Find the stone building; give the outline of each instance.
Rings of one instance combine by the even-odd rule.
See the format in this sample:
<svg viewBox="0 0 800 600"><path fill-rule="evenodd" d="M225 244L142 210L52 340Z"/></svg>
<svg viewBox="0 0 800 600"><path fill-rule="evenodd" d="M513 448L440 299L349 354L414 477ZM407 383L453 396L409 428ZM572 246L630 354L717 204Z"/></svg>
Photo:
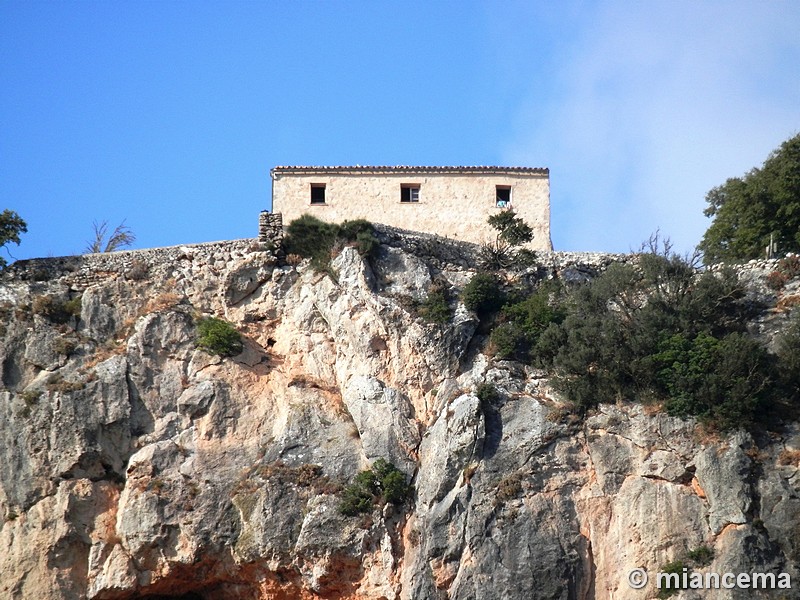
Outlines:
<svg viewBox="0 0 800 600"><path fill-rule="evenodd" d="M360 218L405 229L432 233L469 242L480 243L494 238L495 232L487 225L487 217L510 207L534 229L532 249L551 250L549 188L549 170L545 168L480 166L451 166L425 167L403 166L278 166L271 170L273 211L282 213L284 224L306 213L326 221L335 222Z"/></svg>

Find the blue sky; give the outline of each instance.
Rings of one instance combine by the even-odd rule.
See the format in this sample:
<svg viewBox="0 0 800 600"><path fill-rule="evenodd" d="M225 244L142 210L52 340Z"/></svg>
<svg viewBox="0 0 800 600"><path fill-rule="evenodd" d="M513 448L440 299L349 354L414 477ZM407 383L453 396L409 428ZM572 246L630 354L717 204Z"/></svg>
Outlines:
<svg viewBox="0 0 800 600"><path fill-rule="evenodd" d="M16 210L30 226L20 245L9 248L15 259L80 253L92 235L92 221L125 222L137 235L137 248L256 236L258 212L270 204L269 168L281 164L519 165L551 168L552 238L556 249L628 251L659 227L684 251L695 246L709 222L702 214L707 190L762 163L770 152L800 129L800 2L518 2L508 1L344 2L25 2L2 0L0 10L0 207Z"/></svg>

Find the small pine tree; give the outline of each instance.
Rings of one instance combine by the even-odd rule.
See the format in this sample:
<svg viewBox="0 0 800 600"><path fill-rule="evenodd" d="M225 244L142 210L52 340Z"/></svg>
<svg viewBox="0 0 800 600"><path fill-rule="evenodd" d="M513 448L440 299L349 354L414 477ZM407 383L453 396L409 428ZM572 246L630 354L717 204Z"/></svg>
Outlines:
<svg viewBox="0 0 800 600"><path fill-rule="evenodd" d="M514 248L523 245L533 240L533 229L521 218L516 216L512 209L508 209L491 216L487 220L488 224L498 232L494 242L484 244L481 251L483 266L488 269L493 270L508 268L516 265L527 266L533 262L530 250L523 250L515 251Z"/></svg>

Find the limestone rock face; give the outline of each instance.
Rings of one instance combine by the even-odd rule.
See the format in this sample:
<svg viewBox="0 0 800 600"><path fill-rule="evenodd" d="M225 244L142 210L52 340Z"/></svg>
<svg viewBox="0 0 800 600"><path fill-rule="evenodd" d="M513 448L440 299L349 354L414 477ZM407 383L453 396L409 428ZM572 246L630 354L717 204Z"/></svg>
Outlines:
<svg viewBox="0 0 800 600"><path fill-rule="evenodd" d="M764 441L739 432L722 439L702 439L693 423L646 412L638 405L604 406L581 422L567 420L543 373L512 362L496 362L479 352L477 319L451 293L454 316L446 326L430 325L412 307L424 299L433 280L462 284L472 274L468 264L420 254L403 251L398 232L373 260L345 247L332 263L335 277L312 271L306 263L279 266L272 255L248 243L175 248L142 254L132 279L130 261L78 280L69 268L47 281L5 279L0 284L3 313L0 408L0 598L12 600L179 598L266 600L298 598L413 600L651 598L658 593L652 583L640 591L627 585L628 571L644 567L653 579L661 566L703 546L713 550L710 572L788 572L795 591L800 583L800 429L796 424ZM370 514L350 518L339 511L343 488L380 457L396 465L414 486L413 498L403 506L376 506ZM243 334L244 351L223 359L195 348L195 320L204 314L226 319ZM30 310L33 301L44 294L64 301L81 297L81 317L57 324ZM759 598L762 591L717 589L681 598ZM492 384L498 393L491 399L477 397L479 383ZM570 258L568 269L590 272L579 264Z"/></svg>

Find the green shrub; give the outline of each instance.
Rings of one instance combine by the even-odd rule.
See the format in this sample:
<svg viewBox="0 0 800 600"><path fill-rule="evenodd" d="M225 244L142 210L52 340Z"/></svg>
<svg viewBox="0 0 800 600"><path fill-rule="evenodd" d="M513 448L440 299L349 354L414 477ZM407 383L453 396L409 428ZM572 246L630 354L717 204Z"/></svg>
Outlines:
<svg viewBox="0 0 800 600"><path fill-rule="evenodd" d="M375 500L372 494L354 485L350 485L345 488L342 494L342 498L339 507L340 513L346 516L355 516L358 514L369 512L371 510Z"/></svg>
<svg viewBox="0 0 800 600"><path fill-rule="evenodd" d="M676 334L665 339L661 345L661 351L653 357L657 370L657 380L669 397L665 405L670 414L678 416L693 415L724 430L752 423L758 412L766 408L772 394L771 369L766 350L756 341L739 333L733 333L720 339L702 332L693 339L689 339L683 334Z"/></svg>
<svg viewBox="0 0 800 600"><path fill-rule="evenodd" d="M453 316L453 312L450 306L448 293L444 284L434 284L429 290L427 298L418 305L418 314L427 322L443 325L449 322Z"/></svg>
<svg viewBox="0 0 800 600"><path fill-rule="evenodd" d="M406 481L406 476L392 464L383 459L377 459L373 464L372 469L360 472L354 479L353 483L349 485L344 489L338 511L347 516L354 516L361 513L369 512L377 502L387 502L397 505L403 504L413 494L413 488Z"/></svg>
<svg viewBox="0 0 800 600"><path fill-rule="evenodd" d="M556 361L556 357L560 354L561 350L567 343L567 327L560 324L552 323L542 332L535 347L532 352L534 365L545 368L552 367Z"/></svg>
<svg viewBox="0 0 800 600"><path fill-rule="evenodd" d="M409 498L411 487L407 484L405 475L397 469L381 479L381 483L385 500L390 503L398 505L403 503Z"/></svg>
<svg viewBox="0 0 800 600"><path fill-rule="evenodd" d="M697 567L704 567L709 565L713 561L715 554L714 550L707 546L701 546L692 550L687 553L687 558L693 562Z"/></svg>
<svg viewBox="0 0 800 600"><path fill-rule="evenodd" d="M467 309L475 312L482 318L497 312L505 302L505 296L496 277L490 274L484 273L479 273L474 275L464 288L462 295L462 299Z"/></svg>
<svg viewBox="0 0 800 600"><path fill-rule="evenodd" d="M583 411L599 403L609 403L624 399L663 399L670 414L685 416L693 415L722 429L749 425L775 397L774 365L763 347L743 333L748 319L757 308L748 300L733 271L696 275L690 264L674 256L648 254L641 257L640 268L617 264L591 282L573 291L565 305L564 318L554 317L548 325L541 300L527 308L531 318L517 317L516 323L525 324L539 334L533 351L539 363L555 370L554 385Z"/></svg>
<svg viewBox="0 0 800 600"><path fill-rule="evenodd" d="M200 319L197 323L197 335L196 346L210 353L225 357L230 356L234 356L242 352L243 346L241 339L241 335L229 322L213 317Z"/></svg>
<svg viewBox="0 0 800 600"><path fill-rule="evenodd" d="M683 561L677 560L662 565L658 572L668 574L676 574L678 577L678 586L671 586L669 577L663 579L664 585L660 590L658 594L658 598L668 598L676 594L681 589L683 589L682 580L684 569L688 568L686 564Z"/></svg>
<svg viewBox="0 0 800 600"><path fill-rule="evenodd" d="M550 287L543 287L538 291L514 303L510 303L503 308L501 317L507 320L492 331L490 340L497 356L504 359L511 358L527 362L541 335L552 323L560 323L564 318L564 309L559 306L551 306L550 299Z"/></svg>
<svg viewBox="0 0 800 600"><path fill-rule="evenodd" d="M616 402L633 377L629 372L631 355L626 340L626 325L630 320L629 315L639 306L638 293L641 277L634 268L627 265L614 264L592 281L573 290L559 312L559 317L542 329L533 352L538 365L555 370L554 386L568 396L580 411L603 402Z"/></svg>
<svg viewBox="0 0 800 600"><path fill-rule="evenodd" d="M311 259L312 267L318 270L326 267L330 263L332 249L337 236L338 227L334 224L324 222L308 214L305 214L289 223L283 242L284 251L288 254L293 254Z"/></svg>
<svg viewBox="0 0 800 600"><path fill-rule="evenodd" d="M492 406L497 404L501 397L496 387L491 384L485 383L477 385L476 394L482 406Z"/></svg>
<svg viewBox="0 0 800 600"><path fill-rule="evenodd" d="M67 323L73 317L80 316L81 308L81 298L77 297L71 300L65 301L56 298L52 296L37 296L32 303L32 313L43 317L54 323L61 324Z"/></svg>
<svg viewBox="0 0 800 600"><path fill-rule="evenodd" d="M69 300L64 303L64 310L71 316L80 317L82 306L82 297L79 296L70 300Z"/></svg>
<svg viewBox="0 0 800 600"><path fill-rule="evenodd" d="M670 585L674 582L674 578L665 577L660 580L662 585L656 598L663 599L668 598L678 593L681 589L685 589L683 578L684 570L686 570L688 578L691 578L692 574L691 566L700 567L708 566L712 561L715 554L713 549L706 546L701 546L693 550L690 550L686 555L685 560L677 560L667 563L660 568L658 572L670 575L677 575L677 585Z"/></svg>
<svg viewBox="0 0 800 600"><path fill-rule="evenodd" d="M513 267L519 269L523 269L535 265L537 261L537 256L536 252L527 248L523 248L516 251L514 257Z"/></svg>
<svg viewBox="0 0 800 600"><path fill-rule="evenodd" d="M495 357L503 360L512 359L522 354L526 341L525 335L519 326L513 322L506 322L500 324L492 330L490 337L490 346Z"/></svg>
<svg viewBox="0 0 800 600"><path fill-rule="evenodd" d="M506 317L519 324L525 334L537 338L550 323L563 321L563 311L559 308L555 308L550 305L547 293L541 292L532 295L519 302L504 308L503 312Z"/></svg>
<svg viewBox="0 0 800 600"><path fill-rule="evenodd" d="M707 330L717 337L733 332L745 332L747 322L759 311L759 306L747 300L746 290L740 282L737 274L732 268L727 268L717 273L706 272L697 277L693 285L675 305L675 310L678 316L676 330L692 334ZM663 310L670 310L668 305Z"/></svg>
<svg viewBox="0 0 800 600"><path fill-rule="evenodd" d="M350 221L345 221L340 225L325 222L311 215L305 214L289 223L286 235L283 240L283 249L287 255L295 255L311 259L311 267L319 271L329 271L330 263L337 242L354 245L362 256L372 256L379 246L379 241L374 232L374 227L368 221L361 219Z"/></svg>
<svg viewBox="0 0 800 600"><path fill-rule="evenodd" d="M374 228L371 223L363 219L358 219L351 221L344 221L339 227L337 234L338 238L347 242L354 243L358 251L361 256L369 256L373 255L379 246L380 242L375 235Z"/></svg>

